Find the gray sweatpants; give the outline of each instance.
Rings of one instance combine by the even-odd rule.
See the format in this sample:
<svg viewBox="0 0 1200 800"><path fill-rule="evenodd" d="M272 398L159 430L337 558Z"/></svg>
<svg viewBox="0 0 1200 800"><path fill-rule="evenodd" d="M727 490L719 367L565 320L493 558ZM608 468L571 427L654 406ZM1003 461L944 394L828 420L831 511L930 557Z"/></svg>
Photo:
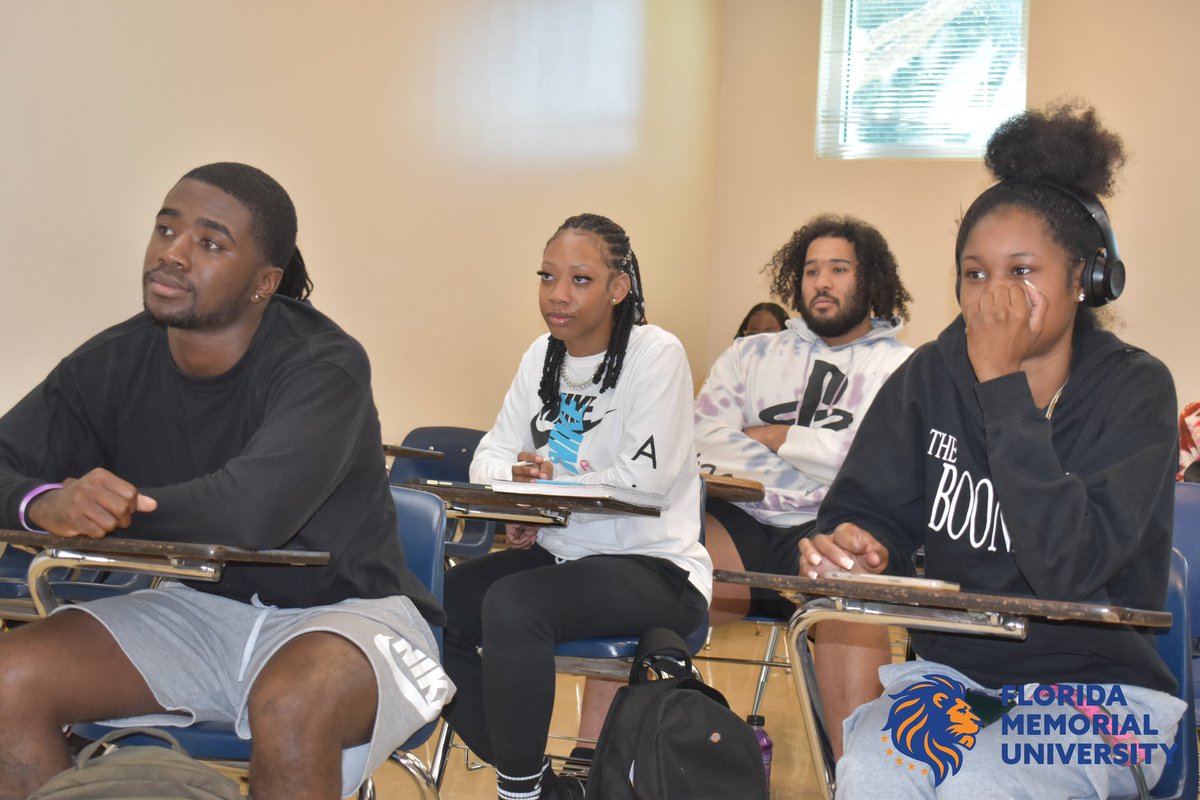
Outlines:
<svg viewBox="0 0 1200 800"><path fill-rule="evenodd" d="M1117 750L1092 728L1079 734L1087 718L1057 690L1025 687L1021 690L1029 702L1012 708L1003 718L970 734L975 741L967 748L959 735L947 734L946 717L933 708L953 709L958 695L943 682L925 676L942 676L976 691L983 688L953 668L920 660L883 666L879 671L885 694L857 709L845 722L845 754L837 765L837 798L927 798L975 800L979 798L1100 798L1137 797L1136 785L1130 767L1120 763L1129 747L1138 746L1147 785L1154 787L1168 758L1180 756L1174 741L1185 703L1170 695L1135 686L1120 686L1125 702L1105 706L1128 736ZM969 709L961 705L947 720L962 733L974 729ZM919 691L904 691L924 682L938 684L922 700ZM1111 697L1111 683L1091 690ZM936 784L939 769L944 777Z"/></svg>

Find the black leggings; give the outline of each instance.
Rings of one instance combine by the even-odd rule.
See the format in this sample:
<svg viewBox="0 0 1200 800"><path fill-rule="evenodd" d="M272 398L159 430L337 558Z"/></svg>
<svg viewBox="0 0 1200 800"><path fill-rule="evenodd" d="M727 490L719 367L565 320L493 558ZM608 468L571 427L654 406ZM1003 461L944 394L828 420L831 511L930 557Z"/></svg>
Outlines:
<svg viewBox="0 0 1200 800"><path fill-rule="evenodd" d="M551 554L537 546L527 550L506 550L461 563L446 573L445 604L448 620L445 635L445 669L457 688L455 699L442 713L473 752L509 776L532 775L541 769L553 707L555 684L554 645L589 637L637 634L650 627L667 627L686 637L700 625L707 606L702 595L688 581L686 571L664 559L633 555L597 555L557 564ZM485 656L481 658L475 647L481 645Z"/></svg>

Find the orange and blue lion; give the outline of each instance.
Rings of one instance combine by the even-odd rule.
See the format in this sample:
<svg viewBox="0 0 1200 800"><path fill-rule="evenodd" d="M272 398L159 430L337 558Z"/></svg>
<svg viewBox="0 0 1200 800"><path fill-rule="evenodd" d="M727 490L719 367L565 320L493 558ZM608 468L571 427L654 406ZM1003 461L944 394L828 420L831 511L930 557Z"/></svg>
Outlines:
<svg viewBox="0 0 1200 800"><path fill-rule="evenodd" d="M958 772L962 765L963 749L972 749L979 729L979 719L965 699L966 687L960 682L940 674L931 674L888 697L895 700L883 729L891 732L893 743L901 754L931 766L936 787L948 776Z"/></svg>

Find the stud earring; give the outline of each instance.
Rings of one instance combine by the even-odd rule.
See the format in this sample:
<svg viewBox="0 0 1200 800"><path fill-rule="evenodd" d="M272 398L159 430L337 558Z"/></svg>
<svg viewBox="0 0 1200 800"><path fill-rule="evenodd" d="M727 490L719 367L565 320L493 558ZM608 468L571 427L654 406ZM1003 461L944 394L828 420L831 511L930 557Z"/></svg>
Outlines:
<svg viewBox="0 0 1200 800"><path fill-rule="evenodd" d="M1085 293L1081 290L1078 296L1078 301L1080 302L1084 302L1085 298Z"/></svg>
<svg viewBox="0 0 1200 800"><path fill-rule="evenodd" d="M255 302L259 302L261 299L260 295L256 292L251 299Z"/></svg>
<svg viewBox="0 0 1200 800"><path fill-rule="evenodd" d="M615 298L611 298L611 303L615 306L618 302L619 301Z"/></svg>

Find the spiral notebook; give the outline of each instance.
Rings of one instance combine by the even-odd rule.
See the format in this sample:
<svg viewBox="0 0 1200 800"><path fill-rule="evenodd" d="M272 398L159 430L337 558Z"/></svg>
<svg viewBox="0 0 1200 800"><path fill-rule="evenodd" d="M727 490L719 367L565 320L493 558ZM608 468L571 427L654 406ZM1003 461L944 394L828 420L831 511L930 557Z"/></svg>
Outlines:
<svg viewBox="0 0 1200 800"><path fill-rule="evenodd" d="M568 481L542 480L531 482L522 482L497 480L490 483L493 491L504 493L567 497L608 499L633 505L663 510L669 505L669 499L665 494L609 484L586 484Z"/></svg>

